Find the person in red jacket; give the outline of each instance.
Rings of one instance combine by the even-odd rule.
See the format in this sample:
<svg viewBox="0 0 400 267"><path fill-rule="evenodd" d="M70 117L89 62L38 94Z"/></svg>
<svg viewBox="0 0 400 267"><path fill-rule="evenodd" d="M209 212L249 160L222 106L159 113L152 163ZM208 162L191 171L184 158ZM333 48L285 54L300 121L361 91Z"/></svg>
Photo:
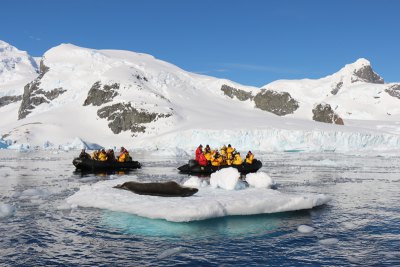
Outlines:
<svg viewBox="0 0 400 267"><path fill-rule="evenodd" d="M200 144L198 148L196 149L195 154L195 159L198 163L199 161L200 155L203 155L202 147L204 147Z"/></svg>
<svg viewBox="0 0 400 267"><path fill-rule="evenodd" d="M198 162L200 166L206 166L208 162L204 154L202 152L199 156L199 158Z"/></svg>

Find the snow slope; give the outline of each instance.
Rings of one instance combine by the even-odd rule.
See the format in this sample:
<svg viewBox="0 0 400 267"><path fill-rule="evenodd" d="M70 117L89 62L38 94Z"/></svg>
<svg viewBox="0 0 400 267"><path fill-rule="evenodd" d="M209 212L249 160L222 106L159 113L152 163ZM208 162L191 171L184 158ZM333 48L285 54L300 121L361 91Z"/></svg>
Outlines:
<svg viewBox="0 0 400 267"><path fill-rule="evenodd" d="M385 90L397 84L384 84L382 79L373 71L370 62L362 57L355 62L344 67L336 73L320 79L286 80L277 80L262 87L268 89L287 92L300 102L300 108L293 114L287 117L302 118L312 118L312 110L315 104L324 102L330 104L335 111L339 116L347 121L352 119L359 120L373 120L396 121L400 121L400 110L399 99L388 94ZM371 77L375 74L378 77Z"/></svg>
<svg viewBox="0 0 400 267"><path fill-rule="evenodd" d="M0 40L0 97L5 96L11 96L22 95L23 93L24 86L32 80L38 75L38 67L36 59L33 58L27 54L27 52L19 50L13 46L5 42Z"/></svg>
<svg viewBox="0 0 400 267"><path fill-rule="evenodd" d="M25 95L20 110L27 111L16 120L16 104L11 104L0 109L7 119L0 122L0 136L14 144L13 148L24 146L47 148L85 146L84 143L93 143L107 147L122 146L137 149L159 149L192 151L199 143L208 143L213 146L231 143L239 149L248 149L274 151L293 149L320 150L387 149L400 148L400 120L399 99L390 95L385 91L392 84L383 84L381 78L369 70L369 62L363 59L346 66L337 73L319 80L279 81L268 84L265 88L288 93L301 104L293 114L281 116L257 108L251 99L241 101L236 97L229 97L220 89L224 85L239 89L254 96L260 92L259 88L241 85L228 80L190 73L178 67L145 54L114 50L97 50L78 47L71 44L62 44L47 51L43 57L43 64L39 77L30 83L31 95ZM319 102L328 102L345 121L344 127L312 121L312 108ZM110 86L115 89L105 89Z"/></svg>

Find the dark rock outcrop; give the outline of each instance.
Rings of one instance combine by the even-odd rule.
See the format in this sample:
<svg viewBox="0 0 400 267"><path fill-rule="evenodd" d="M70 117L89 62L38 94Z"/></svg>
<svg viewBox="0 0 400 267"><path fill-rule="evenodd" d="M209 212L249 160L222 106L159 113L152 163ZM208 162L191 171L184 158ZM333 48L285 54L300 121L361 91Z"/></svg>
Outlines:
<svg viewBox="0 0 400 267"><path fill-rule="evenodd" d="M400 99L400 84L396 84L389 87L390 88L385 89L385 92L389 94L390 96L395 97L399 99Z"/></svg>
<svg viewBox="0 0 400 267"><path fill-rule="evenodd" d="M370 83L383 84L384 82L383 78L381 77L376 73L375 73L370 65L366 65L359 69L354 71L354 75L358 77L360 79L352 79L352 82L362 81Z"/></svg>
<svg viewBox="0 0 400 267"><path fill-rule="evenodd" d="M39 77L37 78L41 79L44 75L45 74L49 71L49 67L47 67L44 63L42 59L40 62L39 73Z"/></svg>
<svg viewBox="0 0 400 267"><path fill-rule="evenodd" d="M341 118L334 112L329 104L322 103L320 104L319 104L312 110L313 114L313 120L321 122L338 124L340 125L344 125L342 118Z"/></svg>
<svg viewBox="0 0 400 267"><path fill-rule="evenodd" d="M20 96L8 96L0 97L0 108L9 104L20 101L21 99L22 101L22 95L18 95Z"/></svg>
<svg viewBox="0 0 400 267"><path fill-rule="evenodd" d="M221 89L224 93L224 94L233 99L235 96L238 100L243 101L245 101L249 99L252 100L253 98L252 93L250 92L246 92L246 91L234 88L227 85L222 85Z"/></svg>
<svg viewBox="0 0 400 267"><path fill-rule="evenodd" d="M94 106L99 106L105 103L112 101L114 97L118 95L118 94L117 90L121 87L119 83L115 83L110 85L104 85L101 89L101 83L102 82L98 81L93 84L93 85L89 91L86 100L85 100L83 105L86 106L91 104Z"/></svg>
<svg viewBox="0 0 400 267"><path fill-rule="evenodd" d="M139 110L132 107L130 103L119 103L109 106L103 107L97 111L97 115L101 118L106 118L110 123L108 124L109 128L113 131L113 133L117 134L123 131L131 131L132 133L136 133L145 132L146 127L142 124L150 123L160 118L166 118L171 116L172 114L169 113L163 114L147 112L146 110Z"/></svg>
<svg viewBox="0 0 400 267"><path fill-rule="evenodd" d="M282 116L293 113L294 111L298 109L299 105L297 101L291 97L290 93L284 92L278 92L270 90L261 89L261 90L254 98L255 106L260 109L266 111L271 112L277 115Z"/></svg>
<svg viewBox="0 0 400 267"><path fill-rule="evenodd" d="M331 93L334 95L336 95L343 85L343 82L341 81L337 83L335 87L331 90Z"/></svg>
<svg viewBox="0 0 400 267"><path fill-rule="evenodd" d="M42 60L40 63L40 73L38 77L33 81L28 84L24 87L24 93L22 97L22 100L18 115L18 119L22 119L26 117L35 107L44 103L48 103L56 98L60 95L67 91L62 88L56 88L50 91L46 91L40 88L41 78L48 72L49 68L43 64Z"/></svg>

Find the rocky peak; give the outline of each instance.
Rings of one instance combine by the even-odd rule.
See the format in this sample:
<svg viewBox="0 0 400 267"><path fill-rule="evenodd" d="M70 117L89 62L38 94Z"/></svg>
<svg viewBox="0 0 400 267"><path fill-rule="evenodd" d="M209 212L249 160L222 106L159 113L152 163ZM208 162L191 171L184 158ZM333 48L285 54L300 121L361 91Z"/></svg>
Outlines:
<svg viewBox="0 0 400 267"><path fill-rule="evenodd" d="M347 65L339 72L349 75L351 75L351 83L360 82L358 81L370 83L383 84L385 80L381 77L372 69L371 64L367 59L361 58L359 59L353 63Z"/></svg>

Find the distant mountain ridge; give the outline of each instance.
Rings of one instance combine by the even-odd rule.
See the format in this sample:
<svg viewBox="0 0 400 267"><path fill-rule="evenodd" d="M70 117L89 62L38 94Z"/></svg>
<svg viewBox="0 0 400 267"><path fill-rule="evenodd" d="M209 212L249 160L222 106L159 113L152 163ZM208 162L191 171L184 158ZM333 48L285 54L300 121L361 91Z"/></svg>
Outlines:
<svg viewBox="0 0 400 267"><path fill-rule="evenodd" d="M347 125L352 120L371 120L394 121L400 119L400 83L385 84L383 78L374 72L369 61L363 58L344 67L336 73L320 79L286 80L278 80L259 88L237 84L231 81L187 72L173 65L145 54L115 50L98 50L83 48L69 44L63 44L46 51L38 67L35 59L4 42L0 42L0 57L2 61L0 68L0 81L7 81L0 89L0 111L4 114L8 114L8 119L0 124L2 139L9 139L19 143L49 143L59 144L77 137L99 143L111 143L106 140L142 140L175 132L197 129L201 130L230 129L251 129L259 127L275 127L291 121L295 124L303 125L305 120ZM17 88L12 82L20 78Z"/></svg>

